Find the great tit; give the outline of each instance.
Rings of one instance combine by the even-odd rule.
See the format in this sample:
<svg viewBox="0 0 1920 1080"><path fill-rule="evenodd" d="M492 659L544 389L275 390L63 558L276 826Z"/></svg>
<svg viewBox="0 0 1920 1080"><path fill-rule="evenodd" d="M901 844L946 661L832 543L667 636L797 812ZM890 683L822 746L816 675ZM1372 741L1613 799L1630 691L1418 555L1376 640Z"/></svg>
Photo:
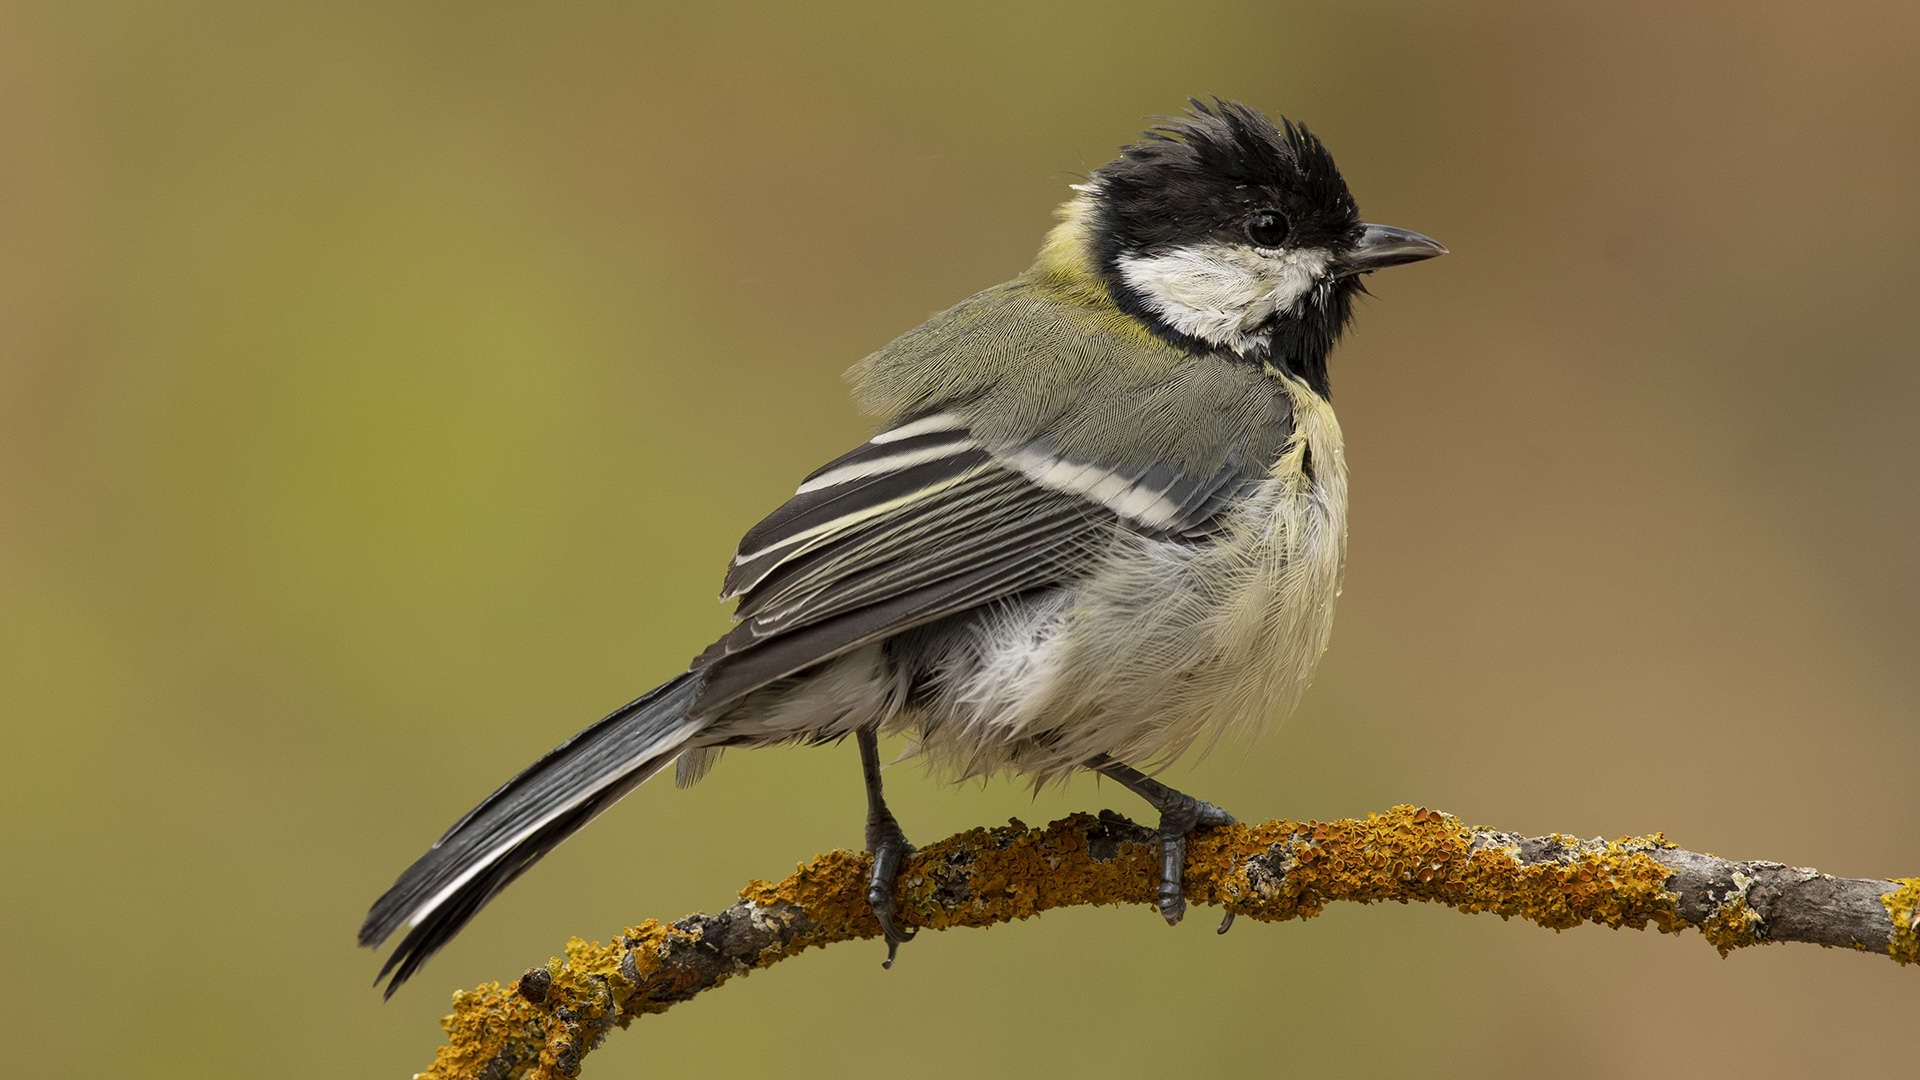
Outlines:
<svg viewBox="0 0 1920 1080"><path fill-rule="evenodd" d="M1017 772L1038 784L1094 769L1142 796L1161 814L1159 911L1172 924L1185 912L1181 883L1189 832L1235 819L1148 777L1203 737L1255 730L1294 707L1327 645L1345 558L1347 475L1326 365L1366 273L1447 251L1422 234L1363 222L1331 155L1305 127L1218 99L1160 123L1074 188L1029 270L975 295L861 360L851 372L860 404L883 419L871 440L805 477L795 495L747 533L727 568L722 599L737 599L736 625L677 676L576 735L514 777L458 821L375 902L358 935L368 948L412 927L381 970L389 996L495 895L552 849L672 761L681 785L699 780L724 748L857 740L868 798L869 900L893 956L911 934L895 922L894 881L910 845L882 798L877 734L904 732L910 749L958 778Z"/></svg>

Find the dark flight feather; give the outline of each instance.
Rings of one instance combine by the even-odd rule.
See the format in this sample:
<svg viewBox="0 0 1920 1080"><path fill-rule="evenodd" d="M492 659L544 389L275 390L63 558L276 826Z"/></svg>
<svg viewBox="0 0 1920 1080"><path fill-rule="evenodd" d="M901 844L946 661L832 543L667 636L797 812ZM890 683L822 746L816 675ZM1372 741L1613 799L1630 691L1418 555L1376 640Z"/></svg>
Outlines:
<svg viewBox="0 0 1920 1080"><path fill-rule="evenodd" d="M394 971L387 995L454 935L490 898L550 850L652 774L677 752L676 735L702 681L690 672L669 681L556 747L484 800L406 870L371 909L358 935L361 946L378 947L434 896L452 890L416 925L382 967L379 979ZM662 753L651 753L664 743L674 747Z"/></svg>

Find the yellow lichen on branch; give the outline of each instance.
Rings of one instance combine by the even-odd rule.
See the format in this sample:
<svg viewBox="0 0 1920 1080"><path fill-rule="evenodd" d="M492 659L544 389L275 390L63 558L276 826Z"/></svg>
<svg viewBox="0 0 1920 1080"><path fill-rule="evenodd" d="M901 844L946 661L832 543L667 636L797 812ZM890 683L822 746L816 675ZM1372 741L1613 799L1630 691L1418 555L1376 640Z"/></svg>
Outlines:
<svg viewBox="0 0 1920 1080"><path fill-rule="evenodd" d="M1225 904L1228 909L1264 922L1315 916L1330 902L1437 901L1464 911L1522 917L1557 930L1587 922L1643 928L1651 922L1666 931L1683 928L1663 885L1669 871L1646 854L1665 844L1660 837L1624 839L1593 848L1571 838L1554 837L1569 853L1565 861L1524 862L1506 846L1475 846L1480 833L1439 812L1405 806L1366 818L1299 825L1280 821L1221 832L1194 844L1193 898Z"/></svg>
<svg viewBox="0 0 1920 1080"><path fill-rule="evenodd" d="M1889 950L1891 956L1902 964L1920 963L1920 878L1892 879L1899 888L1884 895L1881 899L1887 909L1892 926L1892 940Z"/></svg>
<svg viewBox="0 0 1920 1080"><path fill-rule="evenodd" d="M1466 826L1445 813L1405 806L1361 819L1299 823L1280 821L1200 830L1190 840L1185 890L1189 901L1267 922L1312 917L1334 902L1433 902L1562 929L1588 923L1676 932L1695 926L1722 953L1772 939L1877 947L1904 964L1919 959L1920 878L1888 884L1835 878L1770 863L1736 863L1678 850L1658 835L1605 842L1560 836L1533 838ZM492 984L454 996L455 1013L441 1021L450 1036L426 1076L439 1080L572 1077L609 1029L816 946L881 936L865 898L869 857L837 850L803 864L778 884L752 880L732 908L667 925L648 920L603 946L572 938L565 957L529 971L513 989ZM1159 862L1153 831L1116 816L1079 814L1035 830L1019 822L961 833L913 853L897 883L902 922L932 929L991 925L1069 905L1154 904ZM1803 932L1789 927L1800 888L1851 899L1850 923Z"/></svg>

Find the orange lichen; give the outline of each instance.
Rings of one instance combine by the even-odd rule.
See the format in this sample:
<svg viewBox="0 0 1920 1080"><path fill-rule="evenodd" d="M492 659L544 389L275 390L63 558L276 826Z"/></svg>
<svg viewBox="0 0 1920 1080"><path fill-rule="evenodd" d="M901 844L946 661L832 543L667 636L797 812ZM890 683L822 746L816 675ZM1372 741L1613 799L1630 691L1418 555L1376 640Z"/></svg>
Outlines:
<svg viewBox="0 0 1920 1080"><path fill-rule="evenodd" d="M1743 884L1698 925L1685 919L1667 886L1672 870L1651 854L1672 848L1660 835L1603 842L1556 836L1524 842L1534 854L1523 859L1521 838L1469 827L1441 812L1403 805L1362 819L1299 823L1280 821L1199 830L1190 841L1185 891L1190 903L1217 905L1260 922L1313 917L1332 902L1441 902L1462 911L1517 916L1556 930L1591 923L1678 932L1695 925L1722 954L1760 940L1761 919L1747 907ZM708 924L688 919L691 930L650 921L628 929L609 946L570 939L565 956L548 963L551 986L538 1006L494 983L454 996L455 1013L441 1021L450 1036L426 1076L438 1080L461 1078L571 1077L608 1028L666 1008L730 978L818 946L881 935L865 897L871 857L837 850L812 860L778 883L751 881L730 917L757 933L723 958L695 932ZM1101 820L1082 813L1035 830L1014 819L1004 827L970 830L912 853L897 884L902 923L910 927L984 926L1071 905L1154 904L1159 860L1149 832L1122 820ZM1903 963L1920 962L1920 879L1908 879L1883 898L1895 925L1889 955Z"/></svg>
<svg viewBox="0 0 1920 1080"><path fill-rule="evenodd" d="M1892 933L1888 952L1893 959L1901 964L1920 963L1920 878L1890 879L1902 887L1882 895L1881 900L1888 911L1892 925Z"/></svg>
<svg viewBox="0 0 1920 1080"><path fill-rule="evenodd" d="M438 1049L433 1065L420 1076L436 1080L477 1077L496 1058L522 1064L512 1075L520 1075L537 1057L545 1038L545 1016L514 992L503 990L498 983L487 983L474 990L457 992L453 996L454 1013L441 1019L441 1025L448 1033L448 1042Z"/></svg>
<svg viewBox="0 0 1920 1080"><path fill-rule="evenodd" d="M871 856L838 850L797 865L795 872L775 886L754 878L739 894L739 899L765 909L791 905L805 912L817 927L800 935L794 942L774 956L762 958L762 967L812 946L829 944L837 941L878 936L881 931L865 899L865 883Z"/></svg>
<svg viewBox="0 0 1920 1080"><path fill-rule="evenodd" d="M1230 910L1266 921L1317 915L1328 902L1436 901L1466 912L1492 912L1508 918L1517 916L1561 930L1585 922L1641 928L1652 923L1667 931L1683 925L1664 886L1669 871L1646 853L1665 844L1660 837L1626 838L1599 846L1557 836L1567 854L1559 861L1523 863L1510 848L1474 846L1476 832L1441 812L1405 806L1366 818L1292 825L1283 821L1225 831L1201 857L1208 868L1230 867L1210 892L1195 890L1195 895L1224 902ZM1250 855L1282 848L1293 866L1279 882L1252 880Z"/></svg>

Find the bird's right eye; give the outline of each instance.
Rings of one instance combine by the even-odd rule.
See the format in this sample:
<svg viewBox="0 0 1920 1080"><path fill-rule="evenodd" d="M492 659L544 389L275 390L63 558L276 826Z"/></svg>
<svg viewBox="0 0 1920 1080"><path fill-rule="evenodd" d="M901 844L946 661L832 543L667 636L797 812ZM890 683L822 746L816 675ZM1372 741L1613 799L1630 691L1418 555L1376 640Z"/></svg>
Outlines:
<svg viewBox="0 0 1920 1080"><path fill-rule="evenodd" d="M1247 220L1245 227L1246 234L1255 245L1265 248L1278 248L1283 244L1289 234L1289 224L1284 216L1274 210L1260 210L1251 215Z"/></svg>

